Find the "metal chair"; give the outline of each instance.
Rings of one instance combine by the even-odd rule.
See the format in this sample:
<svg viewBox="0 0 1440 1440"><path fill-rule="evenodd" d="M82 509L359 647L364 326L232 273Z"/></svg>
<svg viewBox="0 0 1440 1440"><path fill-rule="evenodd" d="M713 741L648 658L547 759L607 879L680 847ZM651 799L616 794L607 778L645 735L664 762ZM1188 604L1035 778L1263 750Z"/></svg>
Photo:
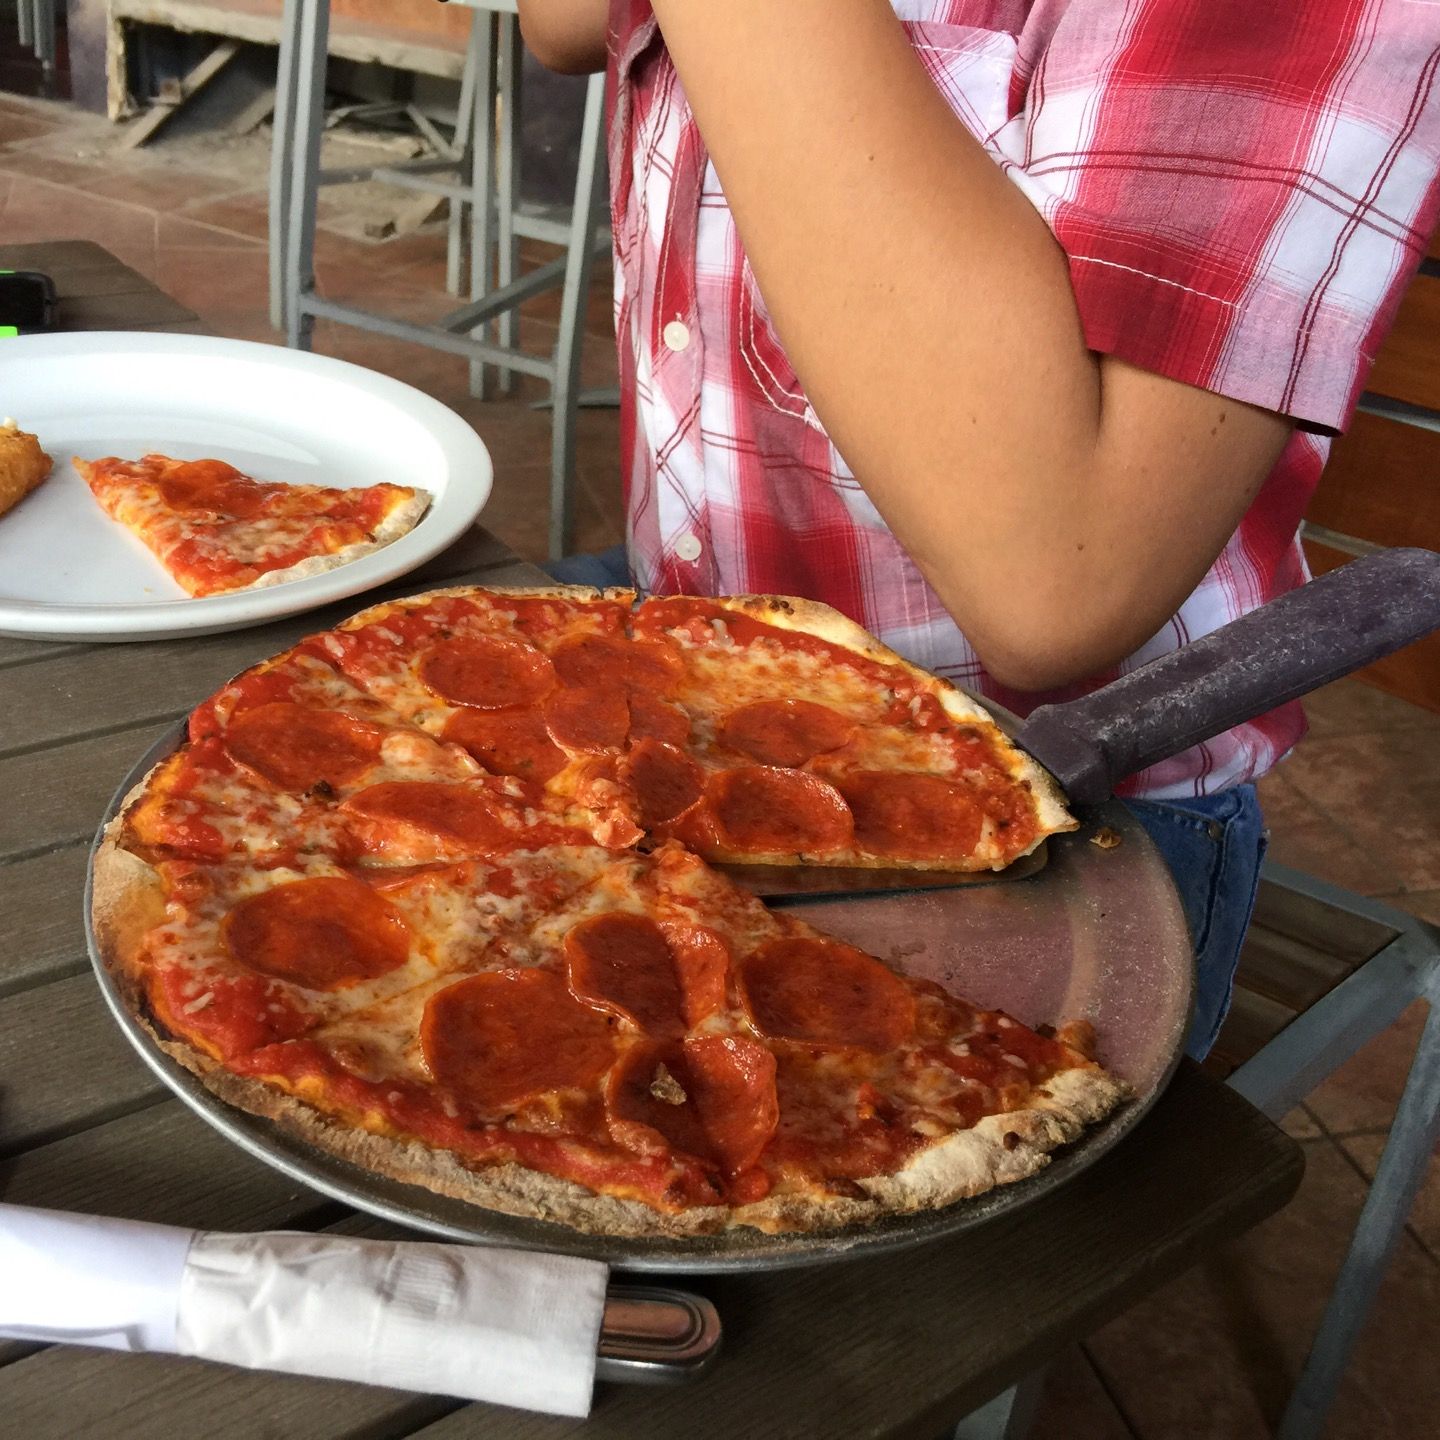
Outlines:
<svg viewBox="0 0 1440 1440"><path fill-rule="evenodd" d="M1279 864L1265 863L1260 900L1237 978L1237 1001L1211 1059L1222 1069L1233 1066L1226 1082L1267 1115L1278 1122L1339 1067L1390 1025L1417 999L1428 1001L1429 1011L1373 1182L1305 1364L1277 1430L1275 1440L1317 1440L1440 1135L1440 930L1401 911L1360 897ZM1040 1400L1045 1375L1039 1371L960 1422L954 1440L1024 1440Z"/></svg>
<svg viewBox="0 0 1440 1440"><path fill-rule="evenodd" d="M1324 1422L1440 1135L1440 930L1405 913L1362 898L1283 866L1266 864L1265 880L1314 907L1313 920L1332 929L1344 925L1359 931L1362 947L1372 952L1234 1071L1227 1082L1271 1118L1278 1120L1367 1043L1393 1023L1417 998L1430 1006L1376 1173L1305 1365L1277 1431L1277 1440L1313 1440L1323 1433Z"/></svg>
<svg viewBox="0 0 1440 1440"><path fill-rule="evenodd" d="M57 56L57 0L18 0L18 33L19 43L33 52L46 71L53 70Z"/></svg>
<svg viewBox="0 0 1440 1440"><path fill-rule="evenodd" d="M516 129L519 41L516 0L461 0L478 12L472 29L456 135L448 153L431 160L324 171L319 164L329 23L329 0L286 0L277 76L270 218L272 320L285 329L289 345L307 349L316 317L465 356L472 364L472 393L483 393L488 365L496 368L503 388L515 371L549 381L553 409L550 500L549 551L553 559L568 551L572 533L576 411L586 296L594 258L609 248L603 183L604 76L588 81L575 189L568 222L523 213L517 203ZM467 248L471 301L433 325L413 324L321 298L314 290L315 199L320 185L374 179L447 196L452 205L446 275L456 290ZM563 291L558 336L553 352L543 357L519 348L515 310L523 301L558 286ZM522 274L517 271L516 237L530 237L565 245L564 256ZM462 177L445 178L459 167Z"/></svg>

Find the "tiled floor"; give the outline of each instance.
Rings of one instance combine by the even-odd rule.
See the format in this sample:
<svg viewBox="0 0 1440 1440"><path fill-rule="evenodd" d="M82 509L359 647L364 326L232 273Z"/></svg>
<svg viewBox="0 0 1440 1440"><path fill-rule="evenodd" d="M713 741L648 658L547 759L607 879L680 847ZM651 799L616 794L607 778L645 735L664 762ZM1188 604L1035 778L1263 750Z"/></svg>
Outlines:
<svg viewBox="0 0 1440 1440"><path fill-rule="evenodd" d="M1245 1440L1267 1434L1283 1404L1334 1275L1380 1148L1422 1018L1418 1006L1319 1089L1288 1122L1310 1162L1300 1195L1283 1213L1105 1328L1056 1365L1036 1435L1071 1440ZM162 144L121 160L108 125L57 106L0 96L0 240L83 238L98 241L188 305L219 334L276 343L267 319L263 145ZM1352 680L1331 686L1311 700L1312 735L1262 788L1276 859L1440 923L1440 719ZM1326 1432L1334 1440L1418 1440L1436 1433L1440 1387L1440 1169L1432 1168ZM416 383L473 422L494 453L498 480L485 522L522 553L539 559L545 535L548 416L529 407L543 394L537 383L521 381L513 398L486 402L470 399L462 360L322 324L315 347ZM375 246L321 229L320 286L329 296L379 295L399 312L429 316L443 310L443 236L427 231ZM615 413L605 410L581 414L578 545L596 549L621 537ZM588 384L614 383L614 362L603 274L590 305L585 370ZM554 297L526 308L523 334L536 347L554 339Z"/></svg>

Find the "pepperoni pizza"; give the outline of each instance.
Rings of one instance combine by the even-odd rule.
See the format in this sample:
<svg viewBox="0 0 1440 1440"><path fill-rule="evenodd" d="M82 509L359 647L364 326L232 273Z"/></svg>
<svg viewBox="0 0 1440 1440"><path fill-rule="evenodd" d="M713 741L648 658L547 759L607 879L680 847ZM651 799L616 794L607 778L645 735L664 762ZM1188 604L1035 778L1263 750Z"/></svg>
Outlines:
<svg viewBox="0 0 1440 1440"><path fill-rule="evenodd" d="M137 461L75 459L73 463L106 513L136 535L191 597L200 597L271 585L324 573L393 542L415 527L430 502L426 491L390 484L348 489L258 481L220 460L181 461L149 453Z"/></svg>
<svg viewBox="0 0 1440 1440"><path fill-rule="evenodd" d="M760 901L724 874L725 863L999 868L1072 823L1048 780L967 700L824 608L774 597L645 600L626 592L446 590L376 607L239 676L194 710L184 746L149 772L110 828L96 860L94 922L104 959L156 1041L221 1096L374 1171L490 1207L611 1234L682 1235L748 1225L767 1231L815 1230L948 1203L1024 1176L1125 1099L1125 1086L1098 1066L1084 1022L1041 1033L912 978Z"/></svg>

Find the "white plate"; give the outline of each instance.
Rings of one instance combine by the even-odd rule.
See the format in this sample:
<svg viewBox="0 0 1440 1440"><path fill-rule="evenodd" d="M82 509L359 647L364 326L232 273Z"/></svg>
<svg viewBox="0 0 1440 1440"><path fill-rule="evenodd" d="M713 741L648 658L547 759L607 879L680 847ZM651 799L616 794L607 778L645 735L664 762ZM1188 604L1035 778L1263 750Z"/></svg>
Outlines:
<svg viewBox="0 0 1440 1440"><path fill-rule="evenodd" d="M488 451L470 426L438 401L400 382L335 359L255 343L187 335L91 332L21 337L0 342L0 415L35 433L55 463L52 476L0 520L0 635L113 642L207 633L258 624L362 592L408 572L453 542L472 524L490 493L493 473ZM184 459L219 458L260 479L357 489L385 481L427 489L434 499L422 522L401 539L332 572L263 589L189 599L144 545L104 514L71 464L72 456L135 458L149 451Z"/></svg>

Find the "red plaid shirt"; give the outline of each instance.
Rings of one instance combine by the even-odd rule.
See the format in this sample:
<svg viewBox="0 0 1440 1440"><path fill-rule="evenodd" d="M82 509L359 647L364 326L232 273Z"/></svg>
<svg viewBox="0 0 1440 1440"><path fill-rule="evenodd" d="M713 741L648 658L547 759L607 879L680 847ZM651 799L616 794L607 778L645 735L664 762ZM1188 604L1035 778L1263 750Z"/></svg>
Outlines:
<svg viewBox="0 0 1440 1440"><path fill-rule="evenodd" d="M960 119L1039 210L1064 248L1089 347L1192 385L1294 417L1301 423L1233 538L1178 614L1119 670L1134 668L1297 586L1307 575L1296 532L1336 431L1345 424L1440 207L1439 3L1435 0L1323 0L1269 5L1248 0L892 0L922 66ZM773 331L715 172L646 0L611 0L612 172L623 457L631 566L641 587L661 593L798 593L838 607L913 661L1020 710L1092 689L1110 675L1051 697L1008 693L991 679L829 441ZM1180 800L1258 777L1303 735L1303 715L1293 703L1144 772L1126 792Z"/></svg>

